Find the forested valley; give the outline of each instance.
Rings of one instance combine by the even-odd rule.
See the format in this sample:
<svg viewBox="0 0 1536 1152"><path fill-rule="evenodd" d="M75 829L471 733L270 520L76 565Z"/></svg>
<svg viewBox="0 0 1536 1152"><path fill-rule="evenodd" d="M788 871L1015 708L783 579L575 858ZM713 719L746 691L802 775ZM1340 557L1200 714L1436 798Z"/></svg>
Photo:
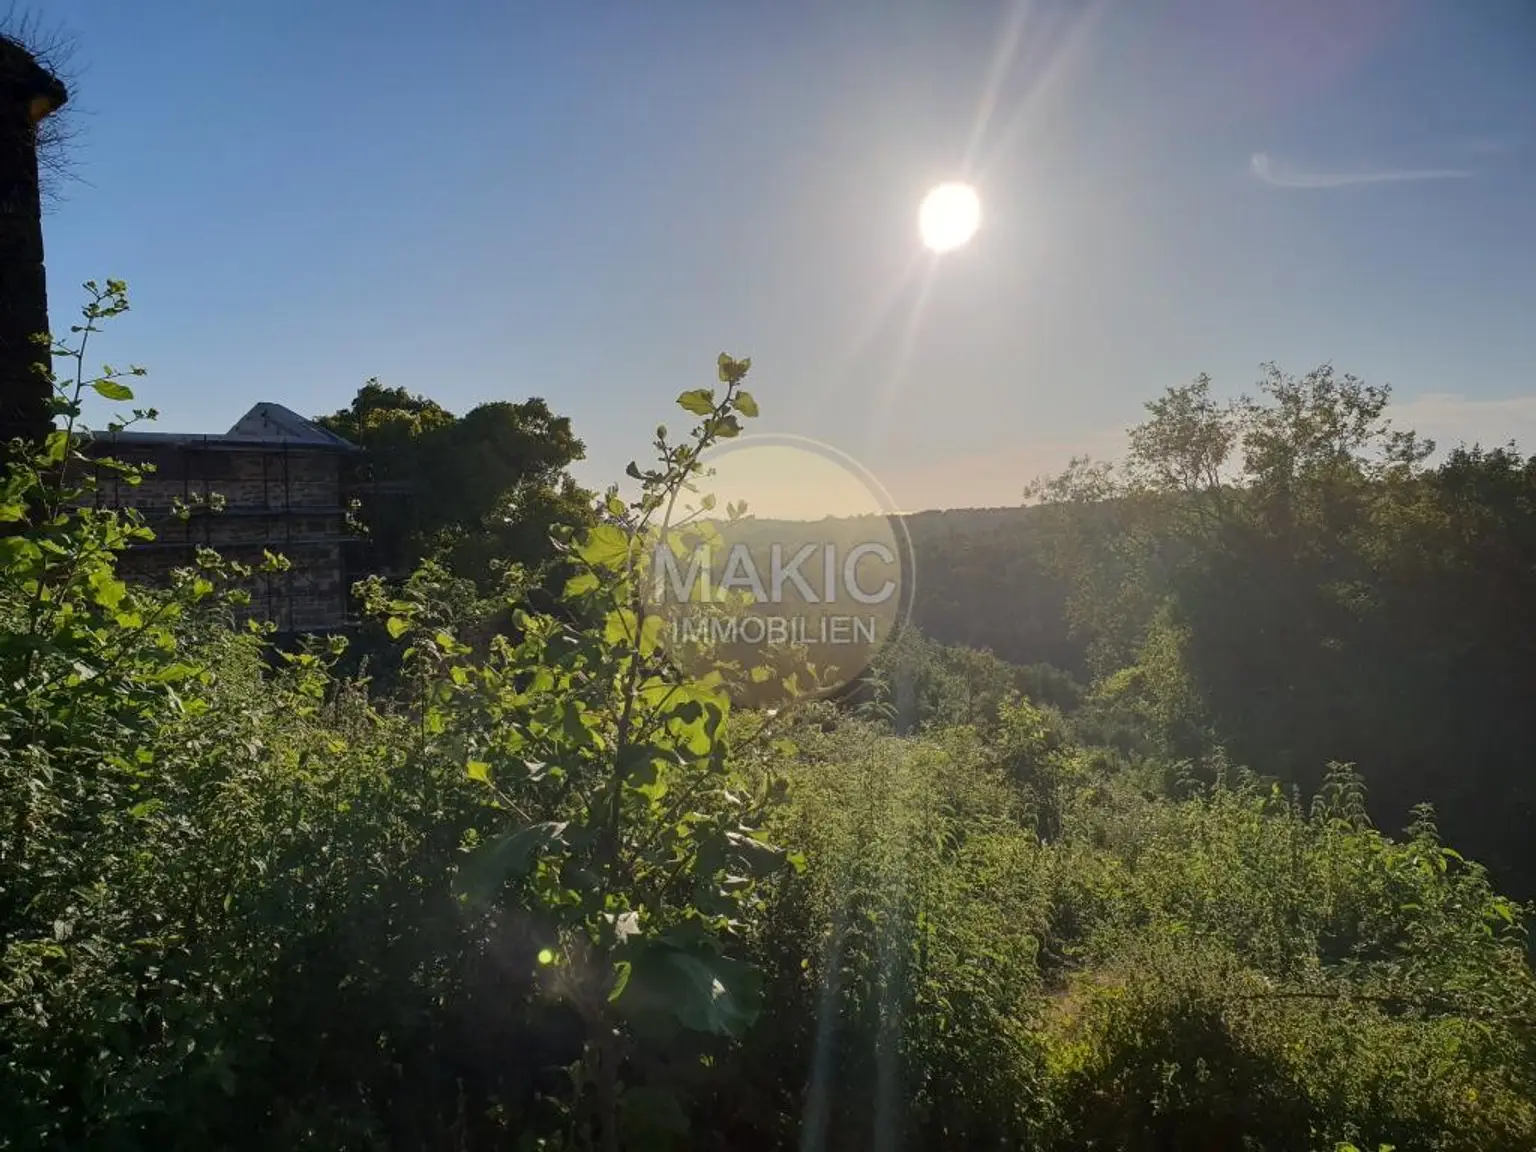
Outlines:
<svg viewBox="0 0 1536 1152"><path fill-rule="evenodd" d="M1204 377L1153 399L1114 466L1085 461L1021 494L1020 508L911 515L918 583L912 623L851 691L764 710L739 703L755 668L685 676L660 653L635 590L643 528L693 481L705 447L743 431L774 389L724 354L677 399L694 428L631 468L637 492L586 493L569 476L580 432L538 400L450 415L429 400L372 382L326 423L423 485L405 520L363 505L357 516L412 572L356 588L367 622L355 635L288 644L241 620L239 567L208 551L164 589L120 580L115 558L149 534L133 512L93 507L81 400L146 403L137 370L93 369L96 334L128 309L124 285L91 286L76 340L55 350L58 432L10 458L0 511L0 1149L781 1149L1472 1150L1536 1148L1536 995L1526 938L1536 859L1530 844L1536 467L1511 446L1442 453L1391 424L1388 392L1326 367L1299 377L1269 368L1253 398L1223 402Z"/></svg>

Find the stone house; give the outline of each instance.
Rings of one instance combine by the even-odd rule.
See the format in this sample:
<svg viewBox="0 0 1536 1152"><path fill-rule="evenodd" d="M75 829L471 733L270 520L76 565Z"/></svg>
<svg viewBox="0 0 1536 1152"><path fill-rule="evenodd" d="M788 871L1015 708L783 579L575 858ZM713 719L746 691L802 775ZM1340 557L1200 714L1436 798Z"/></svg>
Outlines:
<svg viewBox="0 0 1536 1152"><path fill-rule="evenodd" d="M280 405L259 402L223 436L126 431L96 435L92 451L130 463L155 467L138 485L130 485L109 469L98 472L96 505L137 509L156 533L155 541L134 545L119 564L122 576L148 583L165 583L172 569L191 564L200 545L255 568L269 551L285 556L291 564L284 574L252 577L250 615L276 624L279 633L327 633L347 627L356 617L349 589L362 574L364 540L349 530L347 512L361 448ZM204 505L184 519L174 509L200 501Z"/></svg>

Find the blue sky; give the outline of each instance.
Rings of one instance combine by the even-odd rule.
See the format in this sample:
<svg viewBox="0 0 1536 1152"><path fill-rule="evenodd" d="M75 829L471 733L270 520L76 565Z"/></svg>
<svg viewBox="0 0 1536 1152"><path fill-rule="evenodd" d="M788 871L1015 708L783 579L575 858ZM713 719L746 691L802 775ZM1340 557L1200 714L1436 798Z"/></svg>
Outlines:
<svg viewBox="0 0 1536 1152"><path fill-rule="evenodd" d="M1179 0L1151 5L1120 0L778 0L407 4L389 0L279 0L250 4L43 0L38 13L79 38L80 177L45 223L54 327L64 328L86 277L127 278L135 305L101 353L151 369L142 392L170 430L221 431L259 399L313 414L341 407L370 375L462 410L485 400L541 395L571 417L590 450L584 480L616 479L681 389L711 382L718 352L751 355L762 428L818 438L863 461L906 508L1016 503L1026 482L1079 450L1106 451L1158 391L1207 370L1224 391L1250 388L1264 359L1300 372L1324 360L1395 389L1403 420L1441 438L1536 439L1536 264L1535 11L1526 0ZM916 206L927 187L952 177L974 180L983 198L983 228L971 245L934 263L917 245Z"/></svg>

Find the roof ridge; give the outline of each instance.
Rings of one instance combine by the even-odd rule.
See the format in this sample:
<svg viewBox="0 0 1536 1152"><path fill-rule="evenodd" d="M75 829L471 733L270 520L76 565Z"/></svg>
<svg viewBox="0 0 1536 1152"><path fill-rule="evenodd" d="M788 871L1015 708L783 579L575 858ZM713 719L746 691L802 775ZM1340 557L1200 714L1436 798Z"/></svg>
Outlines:
<svg viewBox="0 0 1536 1152"><path fill-rule="evenodd" d="M247 436L260 439L269 438L352 446L352 442L277 402L263 401L254 405L226 434L231 437Z"/></svg>

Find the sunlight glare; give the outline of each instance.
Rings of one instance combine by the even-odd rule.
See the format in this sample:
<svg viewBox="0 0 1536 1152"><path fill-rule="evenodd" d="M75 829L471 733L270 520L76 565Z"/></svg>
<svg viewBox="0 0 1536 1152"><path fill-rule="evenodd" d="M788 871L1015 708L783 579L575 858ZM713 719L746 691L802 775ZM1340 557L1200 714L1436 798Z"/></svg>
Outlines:
<svg viewBox="0 0 1536 1152"><path fill-rule="evenodd" d="M925 196L919 210L919 231L923 244L934 253L943 253L961 247L971 240L980 225L980 201L976 190L966 183L945 183L934 188Z"/></svg>

